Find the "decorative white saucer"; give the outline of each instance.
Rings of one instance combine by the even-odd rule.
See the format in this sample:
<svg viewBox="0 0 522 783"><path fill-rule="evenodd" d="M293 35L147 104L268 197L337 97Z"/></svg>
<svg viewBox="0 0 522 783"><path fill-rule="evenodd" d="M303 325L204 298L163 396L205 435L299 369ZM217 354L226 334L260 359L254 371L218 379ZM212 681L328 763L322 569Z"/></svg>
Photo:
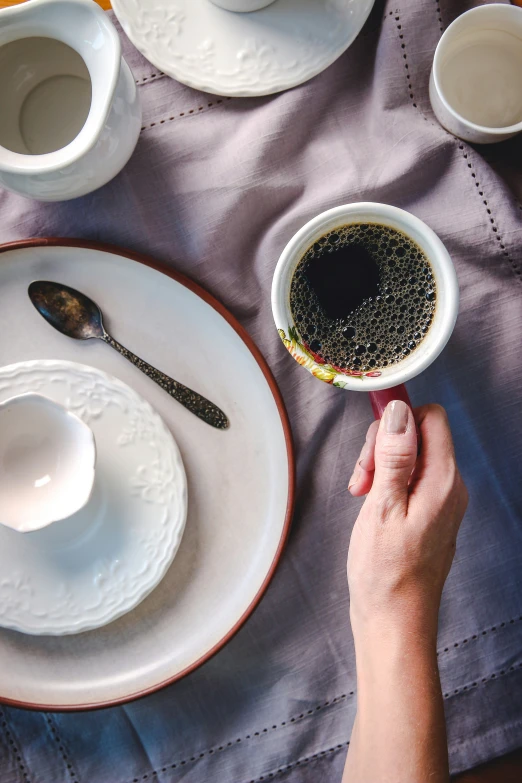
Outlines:
<svg viewBox="0 0 522 783"><path fill-rule="evenodd" d="M301 84L324 70L346 50L361 30L376 0L278 0L264 9L248 13L235 13L221 9L208 0L113 0L112 7L126 34L147 59L166 74L193 88L221 95L242 97L272 94Z"/></svg>
<svg viewBox="0 0 522 783"><path fill-rule="evenodd" d="M33 532L23 534L0 525L0 625L31 634L71 634L104 625L132 609L160 582L175 556L184 530L187 508L186 477L179 450L170 432L150 405L125 384L97 369L66 361L36 360L0 368L0 401L31 391L42 394L63 405L90 426L96 438L98 457L93 493L87 504L74 516Z"/></svg>

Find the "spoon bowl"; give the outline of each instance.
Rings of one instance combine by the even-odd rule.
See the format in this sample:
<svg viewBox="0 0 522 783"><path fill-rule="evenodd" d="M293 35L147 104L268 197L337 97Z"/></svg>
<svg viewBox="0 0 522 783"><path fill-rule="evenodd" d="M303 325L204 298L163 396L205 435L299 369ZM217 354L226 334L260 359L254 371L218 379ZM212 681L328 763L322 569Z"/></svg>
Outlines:
<svg viewBox="0 0 522 783"><path fill-rule="evenodd" d="M65 285L47 281L36 281L29 284L28 293L33 304L43 317L56 329L67 336L77 339L83 340L95 338L103 339L105 333L101 311L97 304L88 297L80 292Z"/></svg>

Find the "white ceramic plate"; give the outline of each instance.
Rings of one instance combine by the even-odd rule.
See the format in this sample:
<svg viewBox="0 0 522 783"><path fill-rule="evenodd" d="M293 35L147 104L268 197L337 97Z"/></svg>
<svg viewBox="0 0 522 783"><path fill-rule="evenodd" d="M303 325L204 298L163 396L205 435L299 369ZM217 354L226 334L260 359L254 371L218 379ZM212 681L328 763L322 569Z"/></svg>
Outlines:
<svg viewBox="0 0 522 783"><path fill-rule="evenodd" d="M163 578L179 547L185 524L187 509L186 478L180 454L172 436L150 405L128 386L99 370L70 362L47 360L36 360L0 368L0 402L31 390L61 404L91 427L96 440L97 462L93 492L86 506L71 517L34 532L20 533L0 524L0 625L31 634L69 634L87 630L106 624L135 607Z"/></svg>
<svg viewBox="0 0 522 783"><path fill-rule="evenodd" d="M319 73L335 61L351 44L362 28L376 0L278 0L264 9L248 13L235 13L221 9L208 0L113 0L112 7L126 34L147 59L163 72L193 88L225 96L257 96L275 93L301 84Z"/></svg>
<svg viewBox="0 0 522 783"><path fill-rule="evenodd" d="M122 702L152 691L188 673L222 647L246 619L260 599L275 569L288 533L293 501L293 460L288 423L277 387L260 353L230 314L210 296L187 279L157 272L160 267L146 257L75 241L38 240L0 248L0 366L31 359L65 359L95 366L124 381L152 404L176 438L187 474L189 503L187 524L175 561L158 586L132 611L102 628L71 636L31 636L0 628L0 701L45 709L80 709ZM73 342L46 324L27 298L27 285L34 279L54 279L80 289L101 305L109 331L127 347L177 379L215 401L228 415L232 424L228 431L218 431L193 416L103 342Z"/></svg>

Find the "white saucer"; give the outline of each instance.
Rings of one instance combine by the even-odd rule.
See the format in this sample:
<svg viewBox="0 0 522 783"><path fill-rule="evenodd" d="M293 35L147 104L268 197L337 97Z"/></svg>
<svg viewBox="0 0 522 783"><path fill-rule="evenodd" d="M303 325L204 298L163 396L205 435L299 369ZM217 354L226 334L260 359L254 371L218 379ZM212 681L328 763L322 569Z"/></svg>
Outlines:
<svg viewBox="0 0 522 783"><path fill-rule="evenodd" d="M248 13L235 13L221 9L208 0L113 0L112 7L126 34L147 59L164 73L193 88L221 95L242 97L272 94L298 85L317 75L336 60L351 44L362 28L376 0L278 0L264 9Z"/></svg>
<svg viewBox="0 0 522 783"><path fill-rule="evenodd" d="M159 583L170 565L179 546L184 528L187 510L186 478L179 450L170 432L150 405L128 386L97 369L66 361L36 360L0 368L0 401L32 390L62 404L91 427L96 439L98 458L93 494L87 504L74 516L33 532L23 534L0 525L0 625L30 634L58 635L76 633L104 625L132 609Z"/></svg>

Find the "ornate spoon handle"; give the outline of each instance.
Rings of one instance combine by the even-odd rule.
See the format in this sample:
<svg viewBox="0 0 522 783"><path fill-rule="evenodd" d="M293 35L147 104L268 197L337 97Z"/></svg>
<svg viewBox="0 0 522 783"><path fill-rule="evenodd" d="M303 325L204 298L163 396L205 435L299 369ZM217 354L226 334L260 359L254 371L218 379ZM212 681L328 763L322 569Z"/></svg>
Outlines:
<svg viewBox="0 0 522 783"><path fill-rule="evenodd" d="M115 340L106 332L102 339L113 348L155 382L170 395L191 412L207 423L219 429L226 429L229 425L229 420L220 408L204 397L181 384L142 360Z"/></svg>

